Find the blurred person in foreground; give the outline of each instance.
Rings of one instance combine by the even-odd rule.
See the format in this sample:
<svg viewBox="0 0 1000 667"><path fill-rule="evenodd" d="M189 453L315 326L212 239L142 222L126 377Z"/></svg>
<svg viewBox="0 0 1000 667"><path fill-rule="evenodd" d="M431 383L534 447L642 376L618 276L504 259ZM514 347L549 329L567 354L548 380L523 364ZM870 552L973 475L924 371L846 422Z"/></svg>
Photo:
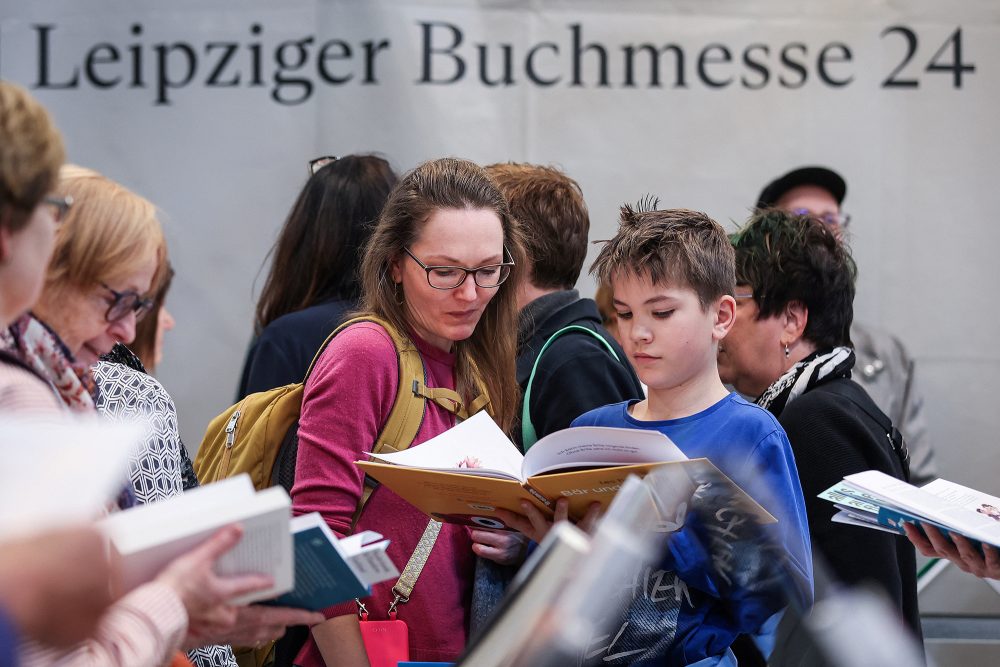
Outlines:
<svg viewBox="0 0 1000 667"><path fill-rule="evenodd" d="M113 602L114 569L107 561L103 540L92 528L81 527L0 544L0 616L8 613L7 636L0 635L0 658L23 665L164 665L184 641L187 628L226 622L233 615L227 599L269 585L268 578L256 576L221 578L213 573L214 562L240 539L239 527L226 528L188 554L172 562L153 580ZM68 196L56 193L59 169L64 157L61 139L44 110L22 89L0 81L0 323L6 328L0 361L0 411L21 416L61 418L65 404L51 375L40 371L37 357L26 356L11 331L32 316L23 314L37 302L45 283L47 266L56 244L57 226L73 202ZM52 350L37 348L39 356Z"/></svg>
<svg viewBox="0 0 1000 667"><path fill-rule="evenodd" d="M856 358L850 339L856 269L848 250L828 226L813 216L797 216L771 208L757 211L733 239L736 262L737 303L735 323L718 351L721 378L745 395L758 396L756 403L776 416L790 440L801 482L814 547L837 580L847 584L874 583L887 595L915 635L920 636L914 549L902 536L831 522L836 507L816 496L852 473L876 469L905 482L908 476L906 448L899 433L859 384L850 379Z"/></svg>

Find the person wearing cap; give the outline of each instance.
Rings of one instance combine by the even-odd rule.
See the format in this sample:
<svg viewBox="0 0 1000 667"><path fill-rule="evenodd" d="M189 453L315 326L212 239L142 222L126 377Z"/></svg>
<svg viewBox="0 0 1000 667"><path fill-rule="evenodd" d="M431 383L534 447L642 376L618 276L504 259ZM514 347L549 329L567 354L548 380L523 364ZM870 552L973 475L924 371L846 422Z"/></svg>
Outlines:
<svg viewBox="0 0 1000 667"><path fill-rule="evenodd" d="M854 376L882 411L897 425L904 437L910 456L910 482L918 486L935 479L938 475L923 409L923 397L916 385L913 360L900 340L889 332L854 320L850 333L857 359ZM846 181L836 172L823 166L803 166L795 169L773 180L764 187L757 199L757 208L776 208L797 214L807 214L818 218L830 226L841 239L850 221L850 216L843 213L841 206L847 191Z"/></svg>

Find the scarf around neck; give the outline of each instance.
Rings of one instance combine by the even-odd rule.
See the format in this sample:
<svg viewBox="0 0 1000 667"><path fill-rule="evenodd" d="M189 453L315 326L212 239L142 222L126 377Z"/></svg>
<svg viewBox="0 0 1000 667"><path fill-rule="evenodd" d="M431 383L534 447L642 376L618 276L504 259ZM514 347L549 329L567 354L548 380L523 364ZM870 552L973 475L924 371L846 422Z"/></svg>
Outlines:
<svg viewBox="0 0 1000 667"><path fill-rule="evenodd" d="M788 403L819 384L835 379L851 377L851 370L855 363L855 354L852 348L841 346L830 349L818 350L795 364L779 378L757 399L756 403L776 416L780 415Z"/></svg>
<svg viewBox="0 0 1000 667"><path fill-rule="evenodd" d="M74 412L91 413L96 412L97 385L90 368L78 363L57 334L47 325L29 312L13 323L10 328L0 334L0 345L16 354L28 365L48 381L64 405Z"/></svg>

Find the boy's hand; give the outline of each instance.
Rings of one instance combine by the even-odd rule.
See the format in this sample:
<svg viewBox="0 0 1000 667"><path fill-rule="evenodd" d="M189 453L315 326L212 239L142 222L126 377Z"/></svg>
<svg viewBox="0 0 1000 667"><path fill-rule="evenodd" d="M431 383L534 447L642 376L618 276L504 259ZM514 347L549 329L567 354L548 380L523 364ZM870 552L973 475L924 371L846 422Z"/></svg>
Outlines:
<svg viewBox="0 0 1000 667"><path fill-rule="evenodd" d="M521 563L524 559L527 549L527 541L524 536L516 532L485 529L474 529L469 532L473 541L472 550L477 555L502 565L512 565Z"/></svg>
<svg viewBox="0 0 1000 667"><path fill-rule="evenodd" d="M528 501L521 501L522 515L502 509L497 510L498 517L507 525L517 530L536 543L540 543L551 528L556 522L568 520L568 513L569 501L565 498L559 498L556 503L552 520L547 519L538 508ZM595 502L590 505L584 518L577 522L577 527L590 534L596 525L601 513L601 507L599 503Z"/></svg>

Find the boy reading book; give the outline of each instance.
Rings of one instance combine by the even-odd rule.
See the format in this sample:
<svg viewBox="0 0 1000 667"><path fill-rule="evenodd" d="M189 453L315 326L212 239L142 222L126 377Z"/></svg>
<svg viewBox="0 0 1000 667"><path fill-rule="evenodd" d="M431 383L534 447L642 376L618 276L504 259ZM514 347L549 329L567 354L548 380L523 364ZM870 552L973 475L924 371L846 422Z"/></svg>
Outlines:
<svg viewBox="0 0 1000 667"><path fill-rule="evenodd" d="M739 520L726 521L726 507L714 513L719 525L686 525L669 537L670 547L659 572L640 573L622 594L628 598L624 617L610 629L610 635L592 646L587 659L605 664L717 664L729 655L729 648L740 635L752 636L766 655L767 640L788 600L776 592L773 564L779 556L798 581L792 583L797 603L808 607L812 597L812 562L803 496L789 442L774 416L726 389L720 379L716 360L719 344L733 325L735 308L734 254L725 231L705 214L686 210L648 210L623 206L619 231L602 249L592 270L602 282L611 285L623 347L648 390L648 397L598 408L577 418L572 426L606 426L656 430L665 434L689 457L705 457L757 498L779 522L770 528L774 554L748 554L731 548L739 542Z"/></svg>

